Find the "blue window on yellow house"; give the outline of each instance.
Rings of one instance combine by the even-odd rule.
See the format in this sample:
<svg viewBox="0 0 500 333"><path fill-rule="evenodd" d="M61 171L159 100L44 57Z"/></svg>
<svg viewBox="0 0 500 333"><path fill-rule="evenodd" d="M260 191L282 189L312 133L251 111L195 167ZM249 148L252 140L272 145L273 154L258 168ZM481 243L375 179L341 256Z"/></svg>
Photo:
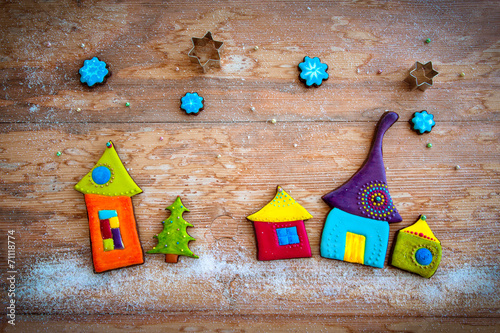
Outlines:
<svg viewBox="0 0 500 333"><path fill-rule="evenodd" d="M300 243L299 238L297 233L297 229L294 225L294 227L280 228L276 229L278 240L280 246Z"/></svg>

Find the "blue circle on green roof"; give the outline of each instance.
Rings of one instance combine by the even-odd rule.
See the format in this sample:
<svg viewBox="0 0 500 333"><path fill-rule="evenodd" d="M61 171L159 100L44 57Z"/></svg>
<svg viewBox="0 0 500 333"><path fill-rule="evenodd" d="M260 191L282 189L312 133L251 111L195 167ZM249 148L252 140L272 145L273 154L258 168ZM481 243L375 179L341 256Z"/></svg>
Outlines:
<svg viewBox="0 0 500 333"><path fill-rule="evenodd" d="M426 248L421 248L416 251L415 256L416 261L421 265L425 266L429 265L432 261L433 260L433 256L430 250Z"/></svg>
<svg viewBox="0 0 500 333"><path fill-rule="evenodd" d="M111 172L107 167L103 166L100 166L95 168L92 172L92 180L97 184L102 185L107 183L111 178Z"/></svg>

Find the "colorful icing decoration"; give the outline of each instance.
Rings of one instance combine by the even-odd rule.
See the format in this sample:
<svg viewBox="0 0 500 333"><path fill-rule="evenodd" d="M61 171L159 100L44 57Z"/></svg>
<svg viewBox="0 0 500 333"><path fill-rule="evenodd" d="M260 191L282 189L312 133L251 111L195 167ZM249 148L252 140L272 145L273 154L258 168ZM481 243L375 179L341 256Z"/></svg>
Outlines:
<svg viewBox="0 0 500 333"><path fill-rule="evenodd" d="M412 129L416 131L418 134L422 134L426 132L431 132L432 129L435 125L434 117L433 115L428 113L427 111L423 110L423 111L414 113L413 117L410 122L412 125Z"/></svg>
<svg viewBox="0 0 500 333"><path fill-rule="evenodd" d="M379 121L372 146L368 156L363 165L351 179L339 188L323 196L323 200L332 208L326 219L321 240L320 252L323 257L367 265L380 268L384 266L389 236L389 223L403 221L394 205L388 189L382 151L382 143L384 134L397 120L399 116L393 112L386 112Z"/></svg>
<svg viewBox="0 0 500 333"><path fill-rule="evenodd" d="M384 181L372 181L364 185L363 185L358 193L360 202L360 211L367 217L381 220L393 214L396 208L394 206L386 184Z"/></svg>
<svg viewBox="0 0 500 333"><path fill-rule="evenodd" d="M110 270L144 263L143 252L138 235L131 197L142 192L129 175L118 156L113 144L109 141L106 149L96 165L75 185L75 189L84 194L88 213L93 262L95 272L99 273Z"/></svg>
<svg viewBox="0 0 500 333"><path fill-rule="evenodd" d="M327 80L329 76L327 72L328 68L326 64L322 63L318 57L311 58L307 56L305 56L303 61L298 66L301 72L299 76L300 81L304 83L308 87L314 86L316 87L320 86L323 80Z"/></svg>
<svg viewBox="0 0 500 333"><path fill-rule="evenodd" d="M426 278L430 278L436 271L441 261L442 251L440 241L435 237L427 223L425 215L422 215L416 223L399 231L397 237L392 257L392 265L401 269L418 274Z"/></svg>
<svg viewBox="0 0 500 333"><path fill-rule="evenodd" d="M188 242L196 240L187 233L187 227L193 227L193 225L184 220L182 216L184 212L189 212L189 209L184 206L179 196L173 204L165 208L171 212L170 217L163 221L163 231L154 237L158 241L157 245L147 252L148 254L152 254L156 253L165 254L167 263L177 263L179 255L195 258L199 258L188 247Z"/></svg>
<svg viewBox="0 0 500 333"><path fill-rule="evenodd" d="M80 79L81 83L86 83L90 87L91 87L98 83L103 83L105 79L109 74L106 62L100 61L97 57L93 57L92 59L84 61L84 65L79 71L81 77Z"/></svg>
<svg viewBox="0 0 500 333"><path fill-rule="evenodd" d="M195 93L186 93L181 99L181 109L183 109L188 114L192 113L196 115L199 111L203 110L204 106L203 101L204 101L203 97L199 96L198 93L194 92Z"/></svg>
<svg viewBox="0 0 500 333"><path fill-rule="evenodd" d="M278 185L276 194L273 200L257 212L247 217L254 225L258 250L257 258L262 261L282 259L301 258L308 258L312 256L308 238L304 224L304 220L312 218L310 214L286 192Z"/></svg>
<svg viewBox="0 0 500 333"><path fill-rule="evenodd" d="M121 236L120 229L120 225L117 212L116 210L100 210L98 214L100 222L101 232L104 244L104 251L110 251L116 249L123 249L124 247Z"/></svg>

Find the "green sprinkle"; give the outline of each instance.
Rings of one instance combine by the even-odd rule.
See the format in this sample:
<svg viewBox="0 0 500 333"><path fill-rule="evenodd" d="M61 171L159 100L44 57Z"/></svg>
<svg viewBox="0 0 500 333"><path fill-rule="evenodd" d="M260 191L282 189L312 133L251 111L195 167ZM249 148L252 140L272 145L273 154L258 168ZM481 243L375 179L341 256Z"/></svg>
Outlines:
<svg viewBox="0 0 500 333"><path fill-rule="evenodd" d="M461 77L465 77L465 73L463 72L462 72L458 75Z"/></svg>
<svg viewBox="0 0 500 333"><path fill-rule="evenodd" d="M432 146L432 143L429 143L425 146L428 148L432 148L433 144Z"/></svg>
<svg viewBox="0 0 500 333"><path fill-rule="evenodd" d="M129 107L130 105L129 101L128 103L127 101L125 104L126 107Z"/></svg>
<svg viewBox="0 0 500 333"><path fill-rule="evenodd" d="M430 38L426 38L425 43L429 44L430 42L431 44L431 39Z"/></svg>
<svg viewBox="0 0 500 333"><path fill-rule="evenodd" d="M61 156L62 154L63 153L59 151L55 154L58 156Z"/></svg>
<svg viewBox="0 0 500 333"><path fill-rule="evenodd" d="M423 216L422 214L421 219L425 221L426 220L426 216L424 214Z"/></svg>

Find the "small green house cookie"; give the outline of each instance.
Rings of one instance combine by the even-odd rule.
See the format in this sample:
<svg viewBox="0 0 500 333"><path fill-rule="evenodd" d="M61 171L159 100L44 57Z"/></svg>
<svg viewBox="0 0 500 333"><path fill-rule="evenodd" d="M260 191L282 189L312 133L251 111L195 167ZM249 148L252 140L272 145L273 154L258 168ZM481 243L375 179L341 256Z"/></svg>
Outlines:
<svg viewBox="0 0 500 333"><path fill-rule="evenodd" d="M439 265L441 260L442 252L440 241L435 237L427 223L425 215L422 215L416 223L399 231L393 253L391 265L407 271L418 274L426 278L433 276Z"/></svg>

